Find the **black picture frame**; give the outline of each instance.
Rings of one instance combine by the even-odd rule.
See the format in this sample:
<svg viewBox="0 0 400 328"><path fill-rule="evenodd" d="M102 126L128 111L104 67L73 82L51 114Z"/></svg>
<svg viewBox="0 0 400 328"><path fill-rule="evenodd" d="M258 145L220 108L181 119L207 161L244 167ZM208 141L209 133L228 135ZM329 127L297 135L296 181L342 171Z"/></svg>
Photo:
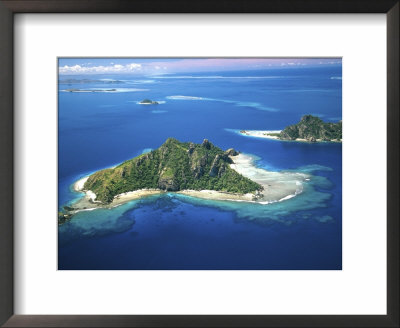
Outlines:
<svg viewBox="0 0 400 328"><path fill-rule="evenodd" d="M173 0L26 0L0 0L0 151L0 209L0 323L5 327L198 327L202 326L213 327L399 327L399 147L399 0L211 0L195 1ZM166 315L30 315L14 315L13 280L13 219L14 207L21 206L13 198L14 153L13 86L13 19L15 13L385 13L387 18L387 315L252 315L246 316L214 315L210 316Z"/></svg>

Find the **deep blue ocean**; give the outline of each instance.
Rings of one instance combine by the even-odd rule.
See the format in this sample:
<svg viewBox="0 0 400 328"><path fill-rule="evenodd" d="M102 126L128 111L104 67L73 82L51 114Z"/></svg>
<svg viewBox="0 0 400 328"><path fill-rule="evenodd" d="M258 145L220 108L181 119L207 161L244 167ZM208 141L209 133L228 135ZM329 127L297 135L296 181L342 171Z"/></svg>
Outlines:
<svg viewBox="0 0 400 328"><path fill-rule="evenodd" d="M59 84L58 107L58 191L59 207L72 203L84 195L73 191L72 184L80 178L100 169L115 165L149 150L158 148L168 137L200 143L206 138L222 149L234 148L242 152L255 155L259 167L275 171L291 170L309 172L313 177L302 194L281 202L265 205L237 202L202 200L172 193L136 200L112 209L100 209L77 213L72 220L58 227L58 268L76 270L133 270L164 269L251 270L340 270L342 266L342 145L338 143L303 143L254 138L240 135L236 130L279 130L296 123L306 114L318 115L325 121L336 122L342 119L342 66L210 73L195 73L155 76L119 75L59 76L59 80L89 78L96 81L84 84ZM116 92L69 92L61 91L70 88L99 90L116 88ZM143 106L137 103L145 98L160 101L158 105ZM106 84L102 79L123 80L121 84ZM180 99L173 96L200 97Z"/></svg>

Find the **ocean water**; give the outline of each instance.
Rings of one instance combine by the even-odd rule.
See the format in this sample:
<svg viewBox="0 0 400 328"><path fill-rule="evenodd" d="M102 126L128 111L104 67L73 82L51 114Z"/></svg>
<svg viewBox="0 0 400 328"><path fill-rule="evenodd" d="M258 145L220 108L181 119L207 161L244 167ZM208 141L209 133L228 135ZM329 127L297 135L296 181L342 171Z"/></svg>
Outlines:
<svg viewBox="0 0 400 328"><path fill-rule="evenodd" d="M342 93L341 66L312 68L278 69L266 71L250 71L149 76L109 75L89 76L94 80L106 79L124 80L119 84L90 83L86 84L59 84L58 107L59 207L72 203L83 195L72 190L72 185L76 180L102 168L109 167L160 146L168 137L199 143L206 138L222 149L233 148L257 157L256 166L275 171L297 171L310 173L312 177L300 195L281 202L265 205L236 202L203 200L171 193L136 200L112 209L100 209L78 213L72 220L60 226L58 232L58 268L68 270L136 270L169 269L246 270L251 269L274 270L340 270L342 266L342 145L338 143L299 143L247 137L237 134L236 130L277 130L298 122L304 114L318 115L325 121L337 122L342 116ZM160 105L141 105L137 103L146 98L159 101ZM67 92L63 90L73 88L97 92ZM60 75L59 80L70 78L79 79L88 77Z"/></svg>

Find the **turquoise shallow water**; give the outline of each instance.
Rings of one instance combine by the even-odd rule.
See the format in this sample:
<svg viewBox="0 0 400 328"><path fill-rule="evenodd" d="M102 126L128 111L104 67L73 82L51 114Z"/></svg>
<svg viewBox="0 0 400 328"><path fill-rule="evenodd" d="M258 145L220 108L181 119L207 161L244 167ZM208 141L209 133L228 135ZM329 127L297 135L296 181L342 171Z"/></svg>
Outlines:
<svg viewBox="0 0 400 328"><path fill-rule="evenodd" d="M304 186L303 193L289 200L267 205L203 200L171 193L160 196L153 196L128 203L112 209L101 209L79 213L69 222L59 227L58 269L341 269L342 257L342 190L342 145L334 143L311 144L251 138L232 133L231 129L280 129L299 120L303 114L314 113L329 121L341 120L341 81L329 77L341 75L341 68L283 70L273 73L281 78L273 79L171 79L143 78L142 91L110 93L59 93L59 207L74 201L82 195L72 191L71 184L81 177L102 168L111 166L151 149L158 148L169 136L184 141L201 142L205 137L224 150L231 147L258 157L257 166L274 171L291 170L309 173L313 176ZM166 102L159 105L145 106L136 103L145 97ZM203 100L170 99L177 95L208 98ZM125 86L121 84L118 88L132 88L131 84ZM247 77L255 72L240 72ZM99 88L94 84L86 87Z"/></svg>

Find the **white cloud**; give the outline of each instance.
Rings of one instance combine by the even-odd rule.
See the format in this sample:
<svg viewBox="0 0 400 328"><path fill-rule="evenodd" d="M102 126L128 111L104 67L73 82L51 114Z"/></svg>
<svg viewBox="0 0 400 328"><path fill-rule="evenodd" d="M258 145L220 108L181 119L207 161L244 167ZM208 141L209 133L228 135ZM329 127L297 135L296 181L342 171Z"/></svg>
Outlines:
<svg viewBox="0 0 400 328"><path fill-rule="evenodd" d="M136 70L141 70L142 67L141 64L138 64L132 63L127 65L126 64L126 68L131 71Z"/></svg>
<svg viewBox="0 0 400 328"><path fill-rule="evenodd" d="M134 63L130 63L125 65L115 64L107 66L100 66L86 67L79 65L70 66L66 65L59 68L59 74L93 74L100 73L98 74L107 73L127 73L136 71L140 71L142 68L141 64Z"/></svg>

